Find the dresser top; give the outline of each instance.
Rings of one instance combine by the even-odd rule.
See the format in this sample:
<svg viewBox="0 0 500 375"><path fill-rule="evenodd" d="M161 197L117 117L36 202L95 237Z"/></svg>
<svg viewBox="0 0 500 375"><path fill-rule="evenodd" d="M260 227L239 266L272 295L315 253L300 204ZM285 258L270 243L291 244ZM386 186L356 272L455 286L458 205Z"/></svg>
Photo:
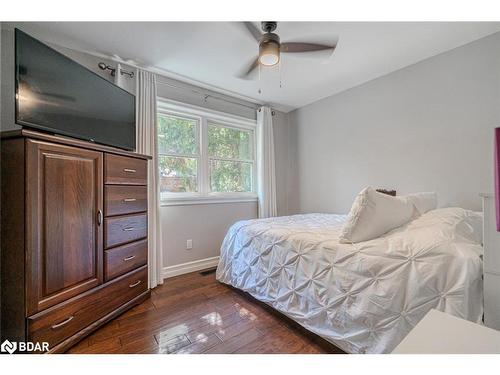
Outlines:
<svg viewBox="0 0 500 375"><path fill-rule="evenodd" d="M119 155L144 159L152 159L152 156L124 150L117 148L98 144L73 138L49 134L22 128L24 129L5 131L0 133L1 140L19 138L27 138L45 141L72 146L105 152Z"/></svg>

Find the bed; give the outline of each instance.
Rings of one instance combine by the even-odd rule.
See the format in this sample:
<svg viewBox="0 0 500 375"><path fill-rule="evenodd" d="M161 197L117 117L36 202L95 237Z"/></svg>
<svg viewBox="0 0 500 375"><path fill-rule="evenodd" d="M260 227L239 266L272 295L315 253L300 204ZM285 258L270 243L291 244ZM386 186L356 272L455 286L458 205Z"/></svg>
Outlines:
<svg viewBox="0 0 500 375"><path fill-rule="evenodd" d="M310 331L322 337L348 353L389 353L432 308L479 323L482 317L482 214L458 208L445 208L430 211L414 220L375 239L355 244L339 244L338 235L347 216L328 214L307 214L236 222L229 230L223 242L216 276L219 281L244 291L289 317Z"/></svg>

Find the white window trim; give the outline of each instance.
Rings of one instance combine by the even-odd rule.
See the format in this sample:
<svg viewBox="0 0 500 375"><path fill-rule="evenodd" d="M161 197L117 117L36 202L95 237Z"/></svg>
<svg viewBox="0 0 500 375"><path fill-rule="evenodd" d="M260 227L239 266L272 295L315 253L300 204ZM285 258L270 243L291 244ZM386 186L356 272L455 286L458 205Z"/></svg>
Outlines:
<svg viewBox="0 0 500 375"><path fill-rule="evenodd" d="M256 202L257 198L256 187L257 189L256 136L256 121L242 117L179 102L162 98L158 98L157 105L158 114L185 116L199 119L200 154L198 166L198 188L199 192L193 193L174 193L161 201L161 206L185 205L200 204L214 204L244 202ZM210 192L209 181L208 154L208 148L202 143L207 141L207 135L208 123L230 127L245 130L251 130L253 133L253 169L252 184L253 192L244 192L224 193Z"/></svg>

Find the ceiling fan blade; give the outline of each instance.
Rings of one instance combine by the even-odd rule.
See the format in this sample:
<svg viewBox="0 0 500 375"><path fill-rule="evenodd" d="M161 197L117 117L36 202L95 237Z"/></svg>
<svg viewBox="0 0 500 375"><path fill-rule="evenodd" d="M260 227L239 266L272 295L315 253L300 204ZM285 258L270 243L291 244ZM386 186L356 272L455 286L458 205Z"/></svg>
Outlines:
<svg viewBox="0 0 500 375"><path fill-rule="evenodd" d="M337 44L331 45L327 45L311 43L293 42L289 42L287 43L281 43L280 52L287 53L299 53L312 52L328 50L334 50Z"/></svg>
<svg viewBox="0 0 500 375"><path fill-rule="evenodd" d="M262 35L262 34L256 26L251 22L243 22L243 23L247 30L256 41L259 42Z"/></svg>
<svg viewBox="0 0 500 375"><path fill-rule="evenodd" d="M258 58L255 58L254 60L243 69L240 72L237 76L238 77L242 79L250 79L251 74L258 68L259 64Z"/></svg>

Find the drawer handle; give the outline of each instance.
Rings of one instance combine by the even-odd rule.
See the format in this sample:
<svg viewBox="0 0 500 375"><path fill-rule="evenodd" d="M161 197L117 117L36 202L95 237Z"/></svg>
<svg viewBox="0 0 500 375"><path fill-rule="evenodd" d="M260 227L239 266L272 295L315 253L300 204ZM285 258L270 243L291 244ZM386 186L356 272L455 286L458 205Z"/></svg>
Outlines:
<svg viewBox="0 0 500 375"><path fill-rule="evenodd" d="M70 317L63 321L57 324L51 326L51 329L57 329L67 324L72 320L73 320L74 316L70 316Z"/></svg>
<svg viewBox="0 0 500 375"><path fill-rule="evenodd" d="M135 202L136 200L136 198L124 198L123 201L125 203L131 202Z"/></svg>
<svg viewBox="0 0 500 375"><path fill-rule="evenodd" d="M123 261L129 261L135 258L136 256L134 255L133 255L123 258Z"/></svg>
<svg viewBox="0 0 500 375"><path fill-rule="evenodd" d="M134 229L134 227L127 227L122 229L124 231L133 231Z"/></svg>
<svg viewBox="0 0 500 375"><path fill-rule="evenodd" d="M136 173L136 170L134 169L124 168L123 171L129 173Z"/></svg>
<svg viewBox="0 0 500 375"><path fill-rule="evenodd" d="M140 284L141 284L141 280L139 280L134 283L129 285L129 288L132 288Z"/></svg>

